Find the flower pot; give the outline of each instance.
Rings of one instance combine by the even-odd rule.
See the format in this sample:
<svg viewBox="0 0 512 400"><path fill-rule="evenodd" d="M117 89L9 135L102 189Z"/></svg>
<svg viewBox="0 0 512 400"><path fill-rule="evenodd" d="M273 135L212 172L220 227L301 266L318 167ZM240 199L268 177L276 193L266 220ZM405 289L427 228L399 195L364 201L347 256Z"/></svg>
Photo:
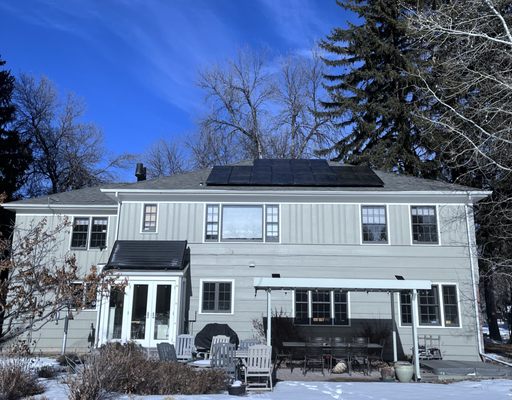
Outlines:
<svg viewBox="0 0 512 400"><path fill-rule="evenodd" d="M414 369L413 365L407 362L398 362L396 363L395 364L395 370L396 376L399 381L403 383L406 382L410 382L412 378L414 373Z"/></svg>
<svg viewBox="0 0 512 400"><path fill-rule="evenodd" d="M381 375L381 380L384 382L394 382L395 380L395 369L392 367L384 367L380 369Z"/></svg>
<svg viewBox="0 0 512 400"><path fill-rule="evenodd" d="M242 385L244 384L237 386L230 386L228 387L228 391L229 395L240 396L242 396L246 394L246 385Z"/></svg>

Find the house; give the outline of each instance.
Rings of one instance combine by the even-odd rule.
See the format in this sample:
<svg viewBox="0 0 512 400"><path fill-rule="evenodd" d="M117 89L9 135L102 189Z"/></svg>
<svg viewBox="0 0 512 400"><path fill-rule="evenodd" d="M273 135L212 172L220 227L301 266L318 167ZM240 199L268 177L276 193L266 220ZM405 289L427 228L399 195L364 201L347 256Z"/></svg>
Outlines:
<svg viewBox="0 0 512 400"><path fill-rule="evenodd" d="M255 336L253 322L276 310L289 317L304 336L357 336L364 329L378 329L388 325L393 331L393 342L400 356L411 354L416 334L439 335L444 359L478 360L481 344L478 300L478 275L472 205L490 194L477 189L319 160L257 160L241 165L218 167L145 181L143 168L138 168L138 181L130 184L112 184L8 203L5 207L16 212L16 225L19 230L44 217L54 219L66 216L72 220L72 227L59 238L62 253L73 252L85 272L92 264L117 272L129 281L124 293L115 290L75 315L69 326L67 345L69 350L86 351L92 336L94 347L113 340L132 340L146 347L155 347L160 340L174 342L177 334L185 332L197 333L206 323L227 323L243 338ZM51 322L36 334L37 348L47 352L60 350L64 326Z"/></svg>

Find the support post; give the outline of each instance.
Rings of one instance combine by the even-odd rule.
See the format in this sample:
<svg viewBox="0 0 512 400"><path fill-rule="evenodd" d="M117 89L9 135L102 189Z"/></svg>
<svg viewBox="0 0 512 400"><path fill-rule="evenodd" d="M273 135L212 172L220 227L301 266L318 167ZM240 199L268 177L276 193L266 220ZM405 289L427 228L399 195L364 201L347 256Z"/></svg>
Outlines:
<svg viewBox="0 0 512 400"><path fill-rule="evenodd" d="M267 345L271 347L271 332L272 334L271 325L271 317L272 319L271 310L271 289L267 289Z"/></svg>
<svg viewBox="0 0 512 400"><path fill-rule="evenodd" d="M391 306L392 334L393 356L393 362L397 362L398 360L397 343L397 328L396 319L395 298L395 292L391 292L390 294L391 302Z"/></svg>
<svg viewBox="0 0 512 400"><path fill-rule="evenodd" d="M413 356L415 375L415 380L417 381L421 380L420 370L419 365L419 357L418 336L417 332L418 320L418 314L417 293L417 289L413 289L412 292L411 306L412 308L412 324L413 346Z"/></svg>

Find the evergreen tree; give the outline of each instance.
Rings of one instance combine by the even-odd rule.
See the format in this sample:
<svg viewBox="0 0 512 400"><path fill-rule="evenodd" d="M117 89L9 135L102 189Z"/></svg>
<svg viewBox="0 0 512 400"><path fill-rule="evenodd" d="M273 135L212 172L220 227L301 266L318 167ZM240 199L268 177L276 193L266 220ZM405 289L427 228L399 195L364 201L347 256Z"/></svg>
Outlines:
<svg viewBox="0 0 512 400"><path fill-rule="evenodd" d="M9 70L0 70L0 193L6 196L6 201L13 200L24 182L25 172L28 167L30 160L30 153L28 149L28 143L23 141L20 137L19 132L12 126L15 119L15 108L12 102L12 98L14 87L14 79ZM6 62L0 59L0 67L4 66Z"/></svg>
<svg viewBox="0 0 512 400"><path fill-rule="evenodd" d="M364 163L376 168L425 177L436 177L438 170L435 153L429 139L420 134L417 122L413 116L413 111L422 100L416 93L414 79L409 73L420 59L411 48L401 2L393 0L338 0L339 6L356 14L361 23L349 23L348 28L335 28L329 36L321 42L321 47L331 54L323 59L333 72L324 75L330 100L324 102L325 113L333 118L342 136L331 149L324 149L324 155L334 150L337 155L335 160L358 164Z"/></svg>

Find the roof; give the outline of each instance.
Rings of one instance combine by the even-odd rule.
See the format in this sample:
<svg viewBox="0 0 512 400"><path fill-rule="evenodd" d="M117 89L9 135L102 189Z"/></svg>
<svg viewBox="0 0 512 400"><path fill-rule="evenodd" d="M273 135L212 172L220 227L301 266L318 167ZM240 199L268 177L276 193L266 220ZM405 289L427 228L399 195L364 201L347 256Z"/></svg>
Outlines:
<svg viewBox="0 0 512 400"><path fill-rule="evenodd" d="M254 278L254 284L255 290L281 290L304 289L340 289L354 291L394 291L418 289L430 289L432 285L432 281L426 280L371 279L349 279L315 278Z"/></svg>
<svg viewBox="0 0 512 400"><path fill-rule="evenodd" d="M431 180L375 170L374 171L378 178L383 182L383 186L375 187L346 186L342 187L316 186L312 187L304 186L281 186L277 188L272 186L250 186L244 185L238 186L234 185L226 186L221 185L213 186L206 185L207 179L213 168L207 168L199 170L132 183L125 183L109 184L40 197L6 203L6 208L15 208L19 206L41 206L52 205L56 207L61 206L116 206L116 201L107 195L106 192L125 191L134 191L205 190L246 190L263 191L267 190L294 191L335 191L340 193L344 191L399 192L430 192L434 191L457 192L482 191L474 188L435 180ZM340 163L328 162L332 166L340 166ZM358 168L353 166L344 165L343 168ZM240 164L243 165L252 165L252 162Z"/></svg>
<svg viewBox="0 0 512 400"><path fill-rule="evenodd" d="M108 261L103 270L119 269L124 270L182 270L189 264L189 250L187 247L187 241L142 240L117 240L114 245Z"/></svg>

